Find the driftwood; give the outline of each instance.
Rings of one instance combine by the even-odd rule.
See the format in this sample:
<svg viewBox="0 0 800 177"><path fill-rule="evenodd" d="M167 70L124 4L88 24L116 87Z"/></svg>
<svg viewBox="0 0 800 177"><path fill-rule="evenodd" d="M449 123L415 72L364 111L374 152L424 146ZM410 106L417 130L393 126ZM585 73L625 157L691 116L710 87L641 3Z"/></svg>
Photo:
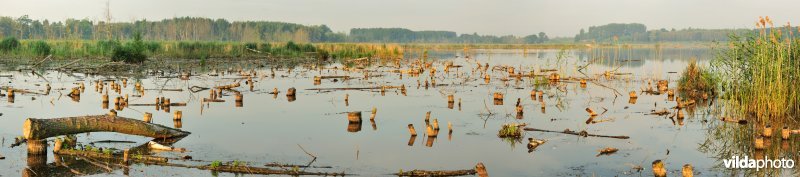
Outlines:
<svg viewBox="0 0 800 177"><path fill-rule="evenodd" d="M146 90L150 90L165 91L177 91L181 92L184 90L182 89L144 89Z"/></svg>
<svg viewBox="0 0 800 177"><path fill-rule="evenodd" d="M157 106L161 104L151 103L145 103L143 104L128 104L128 106ZM188 104L186 103L170 103L168 106L185 106ZM163 106L167 106L168 105L161 105Z"/></svg>
<svg viewBox="0 0 800 177"><path fill-rule="evenodd" d="M225 102L225 100L219 99L213 99L207 98L203 98L202 102Z"/></svg>
<svg viewBox="0 0 800 177"><path fill-rule="evenodd" d="M123 154L106 153L102 152L98 152L83 150L66 149L62 149L54 152L54 154L63 155L67 155L87 157L91 158L106 159L119 159ZM169 162L167 158L155 156L145 155L136 155L129 159L130 160L135 162L152 163L164 163Z"/></svg>
<svg viewBox="0 0 800 177"><path fill-rule="evenodd" d="M404 172L395 173L392 175L403 176L425 177L429 177L442 176L440 177L449 176L461 176L470 175L474 175L478 172L474 169L469 169L467 170L447 170L435 171L419 170L415 170Z"/></svg>
<svg viewBox="0 0 800 177"><path fill-rule="evenodd" d="M23 126L23 134L26 139L31 139L38 140L57 136L93 132L115 132L134 135L144 136L154 138L171 138L188 136L191 133L167 127L161 125L148 123L140 120L121 117L113 117L105 115L95 115L93 116L69 117L64 118L44 119L36 119L30 118L26 120Z"/></svg>
<svg viewBox="0 0 800 177"><path fill-rule="evenodd" d="M401 86L378 86L376 87L352 87L334 88L310 88L305 90L309 90L324 91L329 90L365 90L384 89L394 89L392 88L398 89L403 87Z"/></svg>
<svg viewBox="0 0 800 177"><path fill-rule="evenodd" d="M545 132L560 133L565 134L576 135L585 137L589 136L596 137L612 138L621 139L629 139L629 136L617 136L603 135L591 134L585 131L576 132L568 129L566 129L562 131L558 131L546 130L528 127L523 129L526 131L534 131Z"/></svg>

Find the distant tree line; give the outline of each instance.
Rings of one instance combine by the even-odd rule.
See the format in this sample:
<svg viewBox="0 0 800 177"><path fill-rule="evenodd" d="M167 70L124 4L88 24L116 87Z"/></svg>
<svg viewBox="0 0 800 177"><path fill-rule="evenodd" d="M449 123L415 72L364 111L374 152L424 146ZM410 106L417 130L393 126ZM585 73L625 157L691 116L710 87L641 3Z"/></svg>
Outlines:
<svg viewBox="0 0 800 177"><path fill-rule="evenodd" d="M45 40L64 39L87 40L124 40L133 39L135 32L141 32L142 40L179 41L228 41L251 42L285 42L292 41L301 43L318 42L352 42L441 43L463 42L478 43L541 43L549 40L544 33L524 37L469 34L458 35L454 32L448 31L415 31L399 28L365 28L353 29L349 34L332 32L326 25L305 25L281 22L257 21L236 21L232 22L222 19L216 19L192 17L181 17L156 21L139 20L132 22L122 22L108 23L104 21L93 21L85 19L70 19L52 22L47 20L42 21L31 19L27 16L15 17L0 17L0 38L13 37L20 39L38 39Z"/></svg>
<svg viewBox="0 0 800 177"><path fill-rule="evenodd" d="M449 31L414 31L402 28L355 28L350 31L349 36L352 42L380 42L403 43L492 43L515 44L526 44L543 43L549 40L546 34L542 32L536 34L523 37L519 37L511 35L502 36L484 35L480 35L476 33L470 34L463 34L459 35L455 32Z"/></svg>
<svg viewBox="0 0 800 177"><path fill-rule="evenodd" d="M653 30L647 30L645 25L637 23L623 24L615 23L605 25L588 27L588 31L582 29L574 38L574 42L612 42L616 41L625 42L690 42L695 41L700 42L723 41L729 40L729 35L734 34L743 34L755 31L752 29L704 29L690 28L677 30L675 29L668 30L664 28Z"/></svg>

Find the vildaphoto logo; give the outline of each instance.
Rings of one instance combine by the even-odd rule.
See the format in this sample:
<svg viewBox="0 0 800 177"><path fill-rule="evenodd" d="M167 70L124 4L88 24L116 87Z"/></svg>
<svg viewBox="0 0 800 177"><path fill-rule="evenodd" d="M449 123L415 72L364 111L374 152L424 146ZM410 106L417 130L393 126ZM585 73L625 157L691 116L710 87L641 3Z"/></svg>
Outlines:
<svg viewBox="0 0 800 177"><path fill-rule="evenodd" d="M751 159L746 156L742 158L738 156L732 156L731 159L724 159L723 162L725 167L728 168L751 169L755 168L757 172L759 169L768 168L793 168L795 164L794 160L781 158L782 159L770 159L765 156L763 159Z"/></svg>

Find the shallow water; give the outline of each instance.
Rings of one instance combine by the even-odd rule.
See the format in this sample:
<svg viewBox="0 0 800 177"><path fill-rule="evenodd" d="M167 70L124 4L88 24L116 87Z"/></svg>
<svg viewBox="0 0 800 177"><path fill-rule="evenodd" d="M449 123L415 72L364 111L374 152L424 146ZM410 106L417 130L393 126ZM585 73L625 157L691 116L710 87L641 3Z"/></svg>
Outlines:
<svg viewBox="0 0 800 177"><path fill-rule="evenodd" d="M181 129L193 133L173 145L189 149L187 153L161 152L156 155L170 157L190 156L202 162L174 162L196 164L208 164L212 161L242 161L260 167L269 162L304 165L312 159L298 145L318 157L313 165L333 168L308 168L309 171L345 172L365 176L380 176L413 169L444 170L469 169L479 162L484 162L491 176L650 176L650 162L659 159L664 160L671 176L679 175L682 164L693 164L696 175L709 176L730 174L720 167L717 151L700 150L701 144L710 140L709 128L721 125L707 108L698 108L687 114L687 118L679 122L664 116L646 115L650 110L675 107L675 101L668 101L666 95L647 95L638 91L647 86L647 80L669 80L670 88L674 88L679 75L691 59L706 65L713 55L712 49L679 49L526 50L472 50L468 55L459 51L433 51L430 56L438 70L435 76L438 86L426 88L416 84L430 78L427 71L417 76L388 72L396 69L391 62L384 67L374 66L366 68L381 76L364 79L362 72L349 72L335 69L309 70L299 67L292 70L276 69L274 78L270 76L270 69L251 64L233 62L228 66L216 66L219 70L243 68L246 72L253 68L258 74L252 91L242 80L242 87L234 88L244 94L243 106L237 107L231 92L225 92L224 103L201 103L209 94L208 90L195 93L186 90L191 86L210 87L232 83L242 76L233 73L217 76L208 75L215 65L192 69L196 75L187 80L149 76L138 78L129 77L128 86L122 89L122 95L133 94L133 82L140 81L146 89L185 89L181 92L149 90L141 97L130 97L130 104L151 103L158 97L169 97L173 103L186 102L186 107L171 107L171 111L183 111ZM41 90L48 81L53 89L47 96L18 94L11 104L6 97L1 98L0 135L3 139L0 154L7 158L0 161L0 176L16 176L21 174L28 164L25 146L9 148L15 137L22 135L22 124L26 118L48 118L105 114L110 110L102 108L100 94L94 90L94 81L113 77L51 71L44 73L42 78L30 72L9 69L0 73L14 77L0 77L0 85L22 89ZM487 85L477 71L473 72L476 60L491 66L508 65L523 71L557 68L562 77L589 77L610 89L590 82L584 89L575 81L566 81L555 84L536 84L531 79L500 81L508 74L504 71L493 71L491 81ZM98 175L165 176L206 176L211 175L234 176L228 173L213 174L209 171L138 164L133 164L130 170L99 171ZM543 132L524 132L524 139L518 142L497 138L498 131L504 123L527 123L528 127L560 131L566 129L606 135L627 135L630 139L587 137ZM104 140L123 140L137 142L130 144L94 144L103 147L125 148L148 142L148 138L111 133L93 133L78 135L80 143ZM173 127L172 114L151 106L131 106L119 111L118 116L140 119L145 111L153 113L153 123ZM308 88L365 87L403 84L408 88L407 96L392 88L382 94L377 90L315 91ZM425 114L428 110L443 128L437 138L425 137ZM78 82L86 83L86 89L77 103L65 95ZM363 122L358 129L348 124L346 112L363 111ZM314 85L312 77L320 75L348 75L354 77L346 81L323 79L320 85ZM587 107L603 113L594 120L612 120L586 125ZM526 148L527 138L546 139L546 143L531 152ZM541 102L531 99L530 90L544 90L545 109L541 109ZM464 67L443 73L442 61L451 61ZM605 156L597 156L598 150L605 147L619 148L619 152ZM503 105L493 105L492 94L496 92L505 93ZM517 97L524 108L523 118L518 119L514 110ZM291 87L298 89L296 100L291 101L283 94ZM599 75L608 70L631 74L606 78ZM412 138L406 128L412 123L420 135ZM628 97L630 90L641 94L634 104ZM446 97L451 94L455 96L456 104L450 109ZM369 112L374 107L378 109L374 123L369 120ZM454 125L452 134L447 133L447 123ZM274 88L282 92L276 96L268 93ZM335 63L323 66L329 68L343 66ZM575 67L589 64L582 72ZM416 54L410 51L406 58L415 58ZM645 170L638 172L633 166L642 166ZM616 96L611 88L618 90L622 95ZM343 100L347 93L349 97L348 104ZM53 163L52 152L47 161ZM112 99L119 94L109 93Z"/></svg>

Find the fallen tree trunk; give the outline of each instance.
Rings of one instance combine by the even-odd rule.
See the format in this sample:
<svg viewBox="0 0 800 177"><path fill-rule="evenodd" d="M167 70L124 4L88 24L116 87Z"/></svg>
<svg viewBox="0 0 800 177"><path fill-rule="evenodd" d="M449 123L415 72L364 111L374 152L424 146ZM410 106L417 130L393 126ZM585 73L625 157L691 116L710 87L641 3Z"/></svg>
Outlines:
<svg viewBox="0 0 800 177"><path fill-rule="evenodd" d="M617 136L603 135L591 134L585 131L576 132L568 129L561 131L546 130L534 128L524 128L525 131L534 131L545 132L560 133L565 134L576 135L586 137L588 136L597 137L613 138L620 139L629 139L629 137L627 136Z"/></svg>
<svg viewBox="0 0 800 177"><path fill-rule="evenodd" d="M26 139L31 139L38 140L57 136L93 132L113 132L157 138L171 138L188 136L191 133L167 127L161 125L148 123L140 120L120 117L113 117L105 115L95 115L93 116L69 117L64 118L44 119L38 119L30 118L26 120L23 126L23 134Z"/></svg>
<svg viewBox="0 0 800 177"><path fill-rule="evenodd" d="M447 170L435 171L419 170L415 170L404 172L396 173L392 175L403 176L417 176L421 177L438 176L458 176L473 175L477 173L478 172L474 169L471 169L467 170Z"/></svg>
<svg viewBox="0 0 800 177"><path fill-rule="evenodd" d="M144 104L129 104L126 106L157 106L161 104L151 103L146 103ZM171 103L168 105L162 105L165 106L185 106L188 104L184 103Z"/></svg>

